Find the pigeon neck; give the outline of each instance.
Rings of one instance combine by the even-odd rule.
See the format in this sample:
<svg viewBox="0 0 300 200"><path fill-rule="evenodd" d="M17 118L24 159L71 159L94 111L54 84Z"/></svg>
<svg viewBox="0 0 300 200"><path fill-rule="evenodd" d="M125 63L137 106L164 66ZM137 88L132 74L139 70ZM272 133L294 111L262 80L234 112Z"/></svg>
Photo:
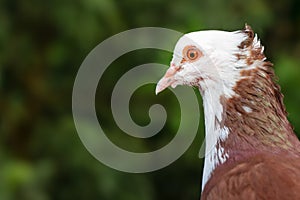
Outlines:
<svg viewBox="0 0 300 200"><path fill-rule="evenodd" d="M206 136L206 149L205 161L202 184L202 190L216 167L226 162L234 162L260 152L277 153L285 153L300 156L300 144L290 124L287 119L285 108L283 104L283 96L280 91L279 87L273 80L275 76L273 71L272 64L268 62L263 62L260 66L240 72L241 78L232 89L235 95L228 97L219 94L221 93L209 91L208 93L202 92L205 116Z"/></svg>
<svg viewBox="0 0 300 200"><path fill-rule="evenodd" d="M223 121L225 110L224 105L221 103L220 98L221 94L221 90L214 90L214 92L210 91L204 91L200 89L203 99L203 104L205 116L205 134L206 132L205 141L205 159L203 175L202 184L202 190L209 179L214 169L219 165L225 162L228 158L228 154L222 146L220 146L220 142L226 140L229 134L229 130L224 124L224 119Z"/></svg>
<svg viewBox="0 0 300 200"><path fill-rule="evenodd" d="M288 120L286 110L283 101L283 96L278 85L274 82L275 76L271 63L267 62L263 62L255 68L250 70L244 70L240 72L241 78L233 89L236 95L229 99L220 97L226 111L224 118L224 126L228 128L230 133L226 141L222 141L220 145L229 151L229 157L233 157L237 159L243 155L246 156L254 152L259 152L282 153L282 152L293 153L300 155L299 141L293 131L293 129Z"/></svg>

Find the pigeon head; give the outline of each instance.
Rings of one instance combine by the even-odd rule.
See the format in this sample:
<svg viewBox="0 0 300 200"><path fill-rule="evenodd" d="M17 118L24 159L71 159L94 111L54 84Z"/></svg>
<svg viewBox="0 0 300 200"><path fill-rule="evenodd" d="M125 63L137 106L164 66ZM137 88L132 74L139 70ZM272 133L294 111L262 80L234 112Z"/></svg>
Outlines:
<svg viewBox="0 0 300 200"><path fill-rule="evenodd" d="M299 165L300 144L288 120L280 88L275 81L275 75L272 62L266 61L263 52L264 48L250 27L246 25L243 30L233 32L219 31L202 31L189 33L180 38L175 47L172 61L169 68L156 87L156 94L170 86L174 88L178 85L187 85L199 88L202 96L205 121L205 158L202 182L202 199L231 199L235 197L239 199L246 199L250 197L262 197L266 199L284 199L291 194L291 199L299 199L299 192L300 185L298 179L293 177L300 177ZM281 196L274 187L281 191L287 191L286 195ZM271 182L272 187L261 189L260 185L270 185ZM282 172L287 170L292 172L281 176ZM262 166L263 170L257 170L257 166ZM270 179L270 177L281 177L280 179ZM278 162L279 158L284 160ZM255 177L250 175L255 173ZM292 174L289 178L288 174Z"/></svg>
<svg viewBox="0 0 300 200"><path fill-rule="evenodd" d="M242 78L241 71L251 69L256 66L251 58L254 51L261 56L260 57L256 56L255 61L262 61L266 58L262 54L263 48L250 27L246 25L244 30L232 32L210 30L208 31L201 31L189 33L180 38L175 47L172 60L169 68L162 79L157 83L156 93L158 93L170 86L174 88L178 85L186 85L195 86L199 88L202 94L208 91L211 92L216 92L221 95L232 96L233 92L232 88L236 85L236 82Z"/></svg>

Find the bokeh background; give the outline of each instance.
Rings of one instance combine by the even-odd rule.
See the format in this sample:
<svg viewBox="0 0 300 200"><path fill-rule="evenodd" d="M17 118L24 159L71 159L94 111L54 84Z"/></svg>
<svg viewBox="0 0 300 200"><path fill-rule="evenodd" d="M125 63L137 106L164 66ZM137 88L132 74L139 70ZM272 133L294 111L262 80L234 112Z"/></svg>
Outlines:
<svg viewBox="0 0 300 200"><path fill-rule="evenodd" d="M193 144L183 156L171 165L159 171L143 174L129 174L110 169L93 158L84 147L77 134L72 117L71 103L73 83L78 69L86 56L97 44L109 37L122 31L133 28L151 26L170 28L184 33L204 29L240 30L247 22L257 32L266 48L266 55L275 65L275 70L285 97L284 101L289 113L289 118L299 136L300 130L300 1L296 0L254 0L250 1L230 0L191 0L187 1L169 0L56 0L49 1L29 0L13 1L9 0L0 0L0 106L1 110L0 127L0 200L16 199L29 200L75 199L128 200L141 199L145 200L160 199L198 199L200 194L203 160L198 158L198 152L203 140L204 121L202 112L199 124L199 132ZM138 89L132 97L130 109L133 118L137 124L144 125L149 122L148 113L149 106L155 103L162 103L171 114L162 132L147 140L133 138L125 134L115 125L110 108L110 97L114 84L125 72L137 65L152 62L156 62L168 65L171 58L171 53L148 49L132 52L120 57L105 73L97 92L97 112L101 126L109 133L108 137L122 148L138 152L147 152L162 147L171 140L178 127L180 113L178 102L169 90L158 96L154 95L154 85L149 84ZM200 104L202 99L198 95Z"/></svg>

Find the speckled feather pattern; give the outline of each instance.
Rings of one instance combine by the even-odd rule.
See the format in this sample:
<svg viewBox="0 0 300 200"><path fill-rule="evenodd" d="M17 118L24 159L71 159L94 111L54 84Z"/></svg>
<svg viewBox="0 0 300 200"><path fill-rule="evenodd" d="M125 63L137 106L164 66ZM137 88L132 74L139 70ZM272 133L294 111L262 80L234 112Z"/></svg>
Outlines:
<svg viewBox="0 0 300 200"><path fill-rule="evenodd" d="M205 116L205 157L202 181L202 199L220 199L224 200L239 199L300 199L300 143L293 131L292 127L287 118L287 114L283 101L283 96L277 83L273 68L273 64L266 60L264 53L264 48L250 26L246 26L244 30L231 32L210 30L189 33L180 38L175 47L171 65L164 77L157 83L156 94L170 86L183 85L198 87L203 99L203 104ZM193 55L188 54L192 51Z"/></svg>
<svg viewBox="0 0 300 200"><path fill-rule="evenodd" d="M287 119L287 115L283 101L283 96L280 91L280 87L274 81L275 77L273 66L270 62L265 61L260 63L253 69L248 70L246 69L241 71L241 79L233 89L236 94L231 98L221 97L220 101L222 102L225 111L224 126L228 128L230 133L225 141L221 141L219 145L223 148L228 155L228 159L214 170L204 188L201 199L250 199L300 199L300 143ZM238 55L238 59L245 59L247 64L252 65L258 60L262 60L264 56L260 48L256 48L252 49L253 33L252 32L246 42L242 42L240 48L250 50L249 57Z"/></svg>

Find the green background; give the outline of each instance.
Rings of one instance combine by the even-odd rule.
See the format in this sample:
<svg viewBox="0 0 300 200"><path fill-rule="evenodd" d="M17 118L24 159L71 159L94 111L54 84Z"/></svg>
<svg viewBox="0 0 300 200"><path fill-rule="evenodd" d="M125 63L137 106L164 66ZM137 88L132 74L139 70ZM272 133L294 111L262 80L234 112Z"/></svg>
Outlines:
<svg viewBox="0 0 300 200"><path fill-rule="evenodd" d="M202 112L199 124L199 132L193 144L181 158L169 166L159 171L143 174L129 174L110 169L93 158L81 143L74 126L71 107L72 89L77 71L85 57L95 46L107 38L122 31L139 27L152 26L170 28L184 33L204 29L240 30L246 22L257 32L266 48L266 55L275 65L275 70L279 79L290 120L295 128L295 132L300 133L300 77L300 1L296 0L254 0L250 1L230 0L226 1L216 0L197 1L161 0L56 0L49 1L29 0L13 1L9 0L0 0L0 106L1 110L0 127L0 199L44 200L53 199L113 199L128 200L141 199L145 200L158 199L199 199L201 185L203 162L197 155L203 139L204 122ZM134 152L146 152L160 148L172 139L177 128L180 116L178 103L168 90L158 96L154 95L154 85L146 85L137 90L132 98L130 109L133 118L137 124L144 125L149 122L148 113L149 106L155 103L162 103L172 115L161 133L147 140L138 139L128 136L117 127L112 117L110 106L110 96L114 85L121 75L138 64L153 62L169 65L171 53L152 50L141 50L126 54L114 62L100 82L102 86L98 88L96 102L97 113L103 127L109 134L109 138L120 147Z"/></svg>

